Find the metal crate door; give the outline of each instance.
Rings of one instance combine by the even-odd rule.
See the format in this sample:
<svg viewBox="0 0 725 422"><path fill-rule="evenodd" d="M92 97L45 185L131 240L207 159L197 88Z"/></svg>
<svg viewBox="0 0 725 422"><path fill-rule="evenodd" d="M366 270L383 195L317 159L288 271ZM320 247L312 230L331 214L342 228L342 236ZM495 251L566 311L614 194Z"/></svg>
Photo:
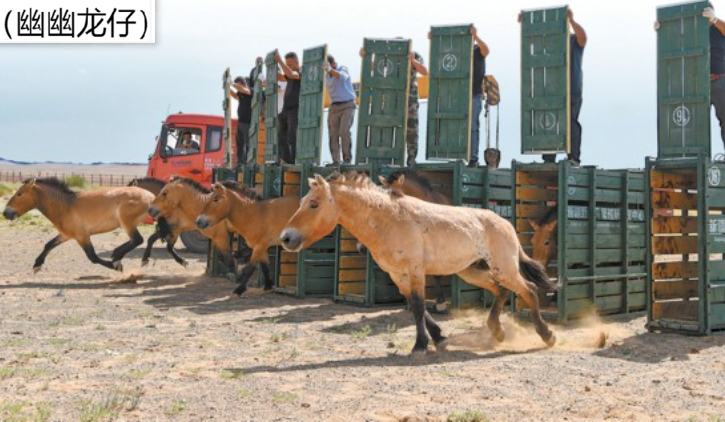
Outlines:
<svg viewBox="0 0 725 422"><path fill-rule="evenodd" d="M569 49L570 43L567 16L567 6L553 9L524 11L521 26L522 87L521 148L522 154L533 154L566 152L570 151L570 128Z"/></svg>
<svg viewBox="0 0 725 422"><path fill-rule="evenodd" d="M702 10L709 5L707 1L660 8L656 11L660 27L657 34L658 68L658 156L662 158L695 156L700 155L710 156L710 49L708 20L702 17Z"/></svg>
<svg viewBox="0 0 725 422"><path fill-rule="evenodd" d="M409 81L411 64L408 56L411 50L411 40L378 40L364 39L365 56L362 61L362 69L357 146L355 157L358 164L374 163L396 165L403 165L405 156L405 139L407 124Z"/></svg>
<svg viewBox="0 0 725 422"><path fill-rule="evenodd" d="M470 32L472 24L463 26L431 27L430 79L428 110L426 159L431 160L469 159L471 128L472 71L473 40Z"/></svg>
<svg viewBox="0 0 725 422"><path fill-rule="evenodd" d="M278 134L278 93L279 89L278 80L278 66L274 57L277 52L277 49L267 54L265 61L266 68L265 107L265 138L264 161L270 163L275 163L279 161Z"/></svg>
<svg viewBox="0 0 725 422"><path fill-rule="evenodd" d="M260 136L265 131L261 128L264 123L264 112L262 108L264 103L263 98L263 93L262 82L260 76L263 69L261 62L256 68L254 72L256 76L254 81L250 81L253 87L252 106L252 115L250 127L249 148L249 153L246 159L247 163L256 163L261 164L264 157L260 157L260 145L262 156L264 149L264 140L260 140ZM240 166L246 163L239 163Z"/></svg>
<svg viewBox="0 0 725 422"><path fill-rule="evenodd" d="M324 73L322 66L327 56L327 44L304 50L301 74L300 102L297 133L296 164L319 164L321 159L321 150L324 108L323 107L325 86L324 81Z"/></svg>

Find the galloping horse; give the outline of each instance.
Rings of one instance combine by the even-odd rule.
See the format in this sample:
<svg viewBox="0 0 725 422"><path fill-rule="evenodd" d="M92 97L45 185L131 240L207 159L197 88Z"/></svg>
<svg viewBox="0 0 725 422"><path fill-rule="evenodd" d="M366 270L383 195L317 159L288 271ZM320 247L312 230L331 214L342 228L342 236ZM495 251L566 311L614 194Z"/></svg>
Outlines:
<svg viewBox="0 0 725 422"><path fill-rule="evenodd" d="M121 259L129 252L144 242L136 227L144 221L149 206L154 198L152 193L137 187L123 187L84 192L76 192L70 189L68 185L56 178L27 179L9 201L3 213L5 219L12 220L36 208L53 223L59 234L45 245L43 250L36 260L33 268L36 273L41 269L49 252L59 245L70 239L75 239L82 248L91 262L119 271L123 270ZM111 262L97 256L90 238L93 235L112 231L120 227L127 233L130 240L114 249Z"/></svg>
<svg viewBox="0 0 725 422"><path fill-rule="evenodd" d="M418 198L425 201L443 205L452 205L452 201L449 198L435 190L428 179L418 171L410 168L404 168L390 173L387 177L379 176L379 180L383 186L389 189L395 189L399 190L406 195ZM436 295L436 311L444 314L447 310L445 293L442 284L442 275L434 276Z"/></svg>
<svg viewBox="0 0 725 422"><path fill-rule="evenodd" d="M234 290L234 294L240 295L245 291L248 280L255 268L256 264L261 263L263 275L265 279L265 290L271 290L273 286L269 271L269 261L268 248L281 245L279 235L287 222L297 210L299 203L299 198L295 196L285 196L278 198L262 200L256 192L245 185L232 182L214 184L212 196L196 220L197 228L204 229L213 226L226 219L230 222L235 232L239 233L253 250L249 265L245 267L240 278L240 285Z"/></svg>
<svg viewBox="0 0 725 422"><path fill-rule="evenodd" d="M172 247L182 232L197 230L195 220L211 196L211 191L193 180L185 178L178 178L165 185L156 197L149 208L149 213L152 217L167 220L171 232L168 242ZM220 252L225 264L234 272L236 272L236 263L233 257L229 239L231 228L224 222L199 231L205 236L208 237ZM144 253L143 260L147 262L151 252L151 242ZM187 261L180 257L177 261L184 266L188 265Z"/></svg>
<svg viewBox="0 0 725 422"><path fill-rule="evenodd" d="M184 266L189 264L175 251L174 246L178 237L173 235L171 227L165 217L162 216L157 219L156 231L147 239L147 246L142 259L142 267L148 264L152 249L154 244L159 240L165 241L167 251L173 258L176 262ZM153 177L134 178L127 186L135 186L146 190L150 192L155 196L159 194L166 184L166 182Z"/></svg>
<svg viewBox="0 0 725 422"><path fill-rule="evenodd" d="M388 273L411 305L415 317L417 336L412 355L425 353L428 343L427 330L438 348L445 348L447 341L440 328L424 307L425 274L456 274L468 283L490 290L495 297L487 324L497 341L503 341L505 335L499 319L507 294L500 286L519 295L530 308L537 333L548 346L553 346L557 340L540 315L537 290L553 291L557 286L551 284L542 266L524 253L513 226L506 220L489 210L439 205L406 196L398 191L385 191L373 184L368 177L353 172L345 176L335 173L326 179L318 175L308 180L311 191L301 200L299 209L290 220L280 236L283 247L289 251L297 251L314 243L329 233L340 224L367 246L376 262Z"/></svg>

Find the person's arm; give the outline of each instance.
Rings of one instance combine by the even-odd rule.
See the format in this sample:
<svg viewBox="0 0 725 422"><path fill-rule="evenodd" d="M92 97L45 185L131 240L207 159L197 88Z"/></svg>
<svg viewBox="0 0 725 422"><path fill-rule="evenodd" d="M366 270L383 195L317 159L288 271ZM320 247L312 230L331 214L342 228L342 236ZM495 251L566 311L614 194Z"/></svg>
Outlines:
<svg viewBox="0 0 725 422"><path fill-rule="evenodd" d="M587 36L585 31L582 26L575 21L573 17L573 13L571 9L568 9L567 15L569 22L572 27L577 38L577 41L580 47L585 48L587 41Z"/></svg>
<svg viewBox="0 0 725 422"><path fill-rule="evenodd" d="M234 98L238 100L239 100L239 96L238 95L234 90L230 89L230 95Z"/></svg>
<svg viewBox="0 0 725 422"><path fill-rule="evenodd" d="M238 83L235 83L234 85L234 89L235 87L239 93L240 92L245 95L251 95L251 91L249 87L243 85Z"/></svg>
<svg viewBox="0 0 725 422"><path fill-rule="evenodd" d="M479 38L478 36L477 29L472 24L471 29L471 34L474 40L479 47L479 50L482 57L486 57L489 55L490 51L486 43Z"/></svg>
<svg viewBox="0 0 725 422"><path fill-rule="evenodd" d="M416 55L414 52L410 52L409 57L411 64L416 71L418 73L423 76L427 76L428 74L428 70L424 64L422 62L422 57L420 62L416 59Z"/></svg>
<svg viewBox="0 0 725 422"><path fill-rule="evenodd" d="M339 66L338 70L333 69L330 67L328 67L328 71L331 76L344 81L350 78L347 70L348 69L343 66Z"/></svg>
<svg viewBox="0 0 725 422"><path fill-rule="evenodd" d="M703 10L702 16L708 19L710 24L714 26L721 34L725 36L725 23L721 21L715 16L715 12L712 7L708 7Z"/></svg>
<svg viewBox="0 0 725 422"><path fill-rule="evenodd" d="M278 81L281 82L286 82L287 80L287 79L286 75L282 72L278 72Z"/></svg>
<svg viewBox="0 0 725 422"><path fill-rule="evenodd" d="M288 79L292 79L296 80L300 79L300 76L298 72L294 71L288 67L286 63L282 60L281 56L277 53L276 53L274 57L279 66L282 70L283 71L283 75Z"/></svg>

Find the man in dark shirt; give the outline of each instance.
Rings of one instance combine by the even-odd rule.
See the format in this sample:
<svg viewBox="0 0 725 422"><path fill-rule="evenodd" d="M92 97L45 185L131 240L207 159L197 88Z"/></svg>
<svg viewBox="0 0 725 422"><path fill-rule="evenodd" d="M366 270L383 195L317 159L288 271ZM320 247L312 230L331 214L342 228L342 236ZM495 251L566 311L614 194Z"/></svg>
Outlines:
<svg viewBox="0 0 725 422"><path fill-rule="evenodd" d="M296 138L298 122L299 101L301 81L300 78L300 69L298 57L293 51L285 55L285 59L283 62L279 54L275 54L275 59L282 71L278 75L279 81L286 81L287 84L284 95L284 102L282 112L279 121L279 132L287 134L284 137L280 136L279 153L281 161L288 164L294 164L296 155Z"/></svg>
<svg viewBox="0 0 725 422"><path fill-rule="evenodd" d="M238 100L237 118L238 120L236 140L238 165L246 164L248 160L248 152L249 148L251 119L252 112L251 107L253 94L253 90L249 79L240 76L235 78L233 87L237 90L230 90L232 97Z"/></svg>
<svg viewBox="0 0 725 422"><path fill-rule="evenodd" d="M721 131L721 138L725 144L725 22L721 21L715 16L714 7L710 3L710 7L703 9L703 17L709 20L710 53L711 67L710 71L711 87L711 102L715 108L716 116L719 120Z"/></svg>
<svg viewBox="0 0 725 422"><path fill-rule="evenodd" d="M411 167L415 166L418 151L419 129L419 93L417 79L418 74L424 76L428 75L428 71L424 64L424 61L421 55L414 51L410 51L409 58L411 63L409 83L408 112L406 137L407 155L407 166Z"/></svg>
<svg viewBox="0 0 725 422"><path fill-rule="evenodd" d="M468 165L470 167L478 167L480 135L480 116L482 109L483 81L486 70L486 58L489 53L489 47L478 36L476 27L471 25L471 34L474 40L473 55L472 95L471 134L471 142L470 159Z"/></svg>
<svg viewBox="0 0 725 422"><path fill-rule="evenodd" d="M582 127L579 121L579 117L582 105L583 99L582 93L583 89L583 77L582 68L583 54L587 41L587 36L583 27L576 22L573 17L573 12L569 8L567 15L570 24L574 32L570 37L570 129L571 139L570 152L567 157L572 163L573 166L579 166L581 161L580 157L581 151ZM556 158L556 154L544 154L542 158L546 162L554 163Z"/></svg>

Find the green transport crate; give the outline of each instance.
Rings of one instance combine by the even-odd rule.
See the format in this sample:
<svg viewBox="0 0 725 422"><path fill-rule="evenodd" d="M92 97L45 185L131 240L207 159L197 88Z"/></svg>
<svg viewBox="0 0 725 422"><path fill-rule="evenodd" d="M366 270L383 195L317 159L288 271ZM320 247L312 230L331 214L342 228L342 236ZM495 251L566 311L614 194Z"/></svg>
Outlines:
<svg viewBox="0 0 725 422"><path fill-rule="evenodd" d="M560 286L556 293L542 294L539 299L544 317L562 322L588 315L595 311L599 314L624 314L644 310L646 306L645 235L645 177L641 170L602 170L591 167L573 168L567 160L556 164L524 164L514 162L513 219L520 241L527 254L533 256L532 238L534 229L530 222L540 223L544 216L553 212L556 219L556 250L548 269L549 274ZM515 299L515 310L520 313L529 314L522 301Z"/></svg>
<svg viewBox="0 0 725 422"><path fill-rule="evenodd" d="M725 329L725 263L723 256L725 249L725 162L713 162L709 158L700 156L689 158L648 160L646 169L647 179L647 218L650 223L647 228L647 325L650 330L671 331L702 335Z"/></svg>
<svg viewBox="0 0 725 422"><path fill-rule="evenodd" d="M312 164L321 162L321 150L323 129L325 80L325 73L322 67L327 58L327 44L316 47L305 49L303 53L303 63L300 75L301 80L298 119L296 154L296 163L288 164Z"/></svg>
<svg viewBox="0 0 725 422"><path fill-rule="evenodd" d="M657 17L660 27L657 33L658 142L658 158L678 158L702 155L711 156L710 135L711 100L709 23L702 15L702 10L708 6L707 0L658 8Z"/></svg>

